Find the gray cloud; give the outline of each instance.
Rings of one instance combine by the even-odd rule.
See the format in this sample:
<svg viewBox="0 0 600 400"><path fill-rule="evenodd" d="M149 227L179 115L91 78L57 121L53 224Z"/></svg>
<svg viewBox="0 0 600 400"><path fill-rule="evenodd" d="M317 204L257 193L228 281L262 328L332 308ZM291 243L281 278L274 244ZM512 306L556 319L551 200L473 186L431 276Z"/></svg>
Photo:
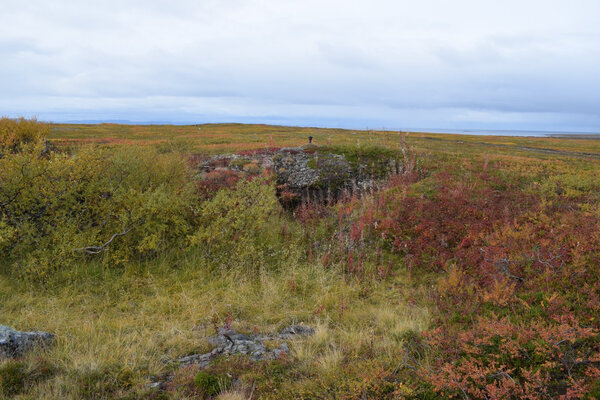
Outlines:
<svg viewBox="0 0 600 400"><path fill-rule="evenodd" d="M284 121L305 125L330 124L353 127L464 127L573 130L600 130L600 79L596 76L600 61L600 3L595 0L580 0L570 5L558 0L502 1L461 0L387 1L306 0L301 2L267 0L141 1L28 1L3 0L0 11L0 115L34 115L55 120L78 119L118 119L196 122L224 120L277 122Z"/></svg>

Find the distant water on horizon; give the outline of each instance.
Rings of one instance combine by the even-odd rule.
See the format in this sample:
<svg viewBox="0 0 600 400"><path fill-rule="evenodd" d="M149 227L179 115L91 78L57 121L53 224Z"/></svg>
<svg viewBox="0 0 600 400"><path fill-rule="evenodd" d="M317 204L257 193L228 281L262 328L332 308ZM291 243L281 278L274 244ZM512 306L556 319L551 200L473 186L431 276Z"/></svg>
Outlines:
<svg viewBox="0 0 600 400"><path fill-rule="evenodd" d="M478 135L503 136L537 137L578 138L600 139L600 132L587 132L565 131L546 131L524 130L496 130L474 129L441 129L403 129L400 131L407 132L442 133L453 134Z"/></svg>

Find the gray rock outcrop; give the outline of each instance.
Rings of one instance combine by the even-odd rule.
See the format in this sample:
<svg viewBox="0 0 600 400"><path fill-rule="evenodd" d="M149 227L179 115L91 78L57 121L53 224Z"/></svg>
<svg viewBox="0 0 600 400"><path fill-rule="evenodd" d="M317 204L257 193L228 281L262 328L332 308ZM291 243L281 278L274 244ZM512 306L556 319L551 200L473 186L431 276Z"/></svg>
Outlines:
<svg viewBox="0 0 600 400"><path fill-rule="evenodd" d="M181 365L197 365L201 368L207 367L215 357L239 354L249 356L252 361L273 360L290 353L289 345L283 340L286 340L309 336L314 334L314 329L303 325L292 325L283 329L280 333L273 335L247 335L238 333L232 329L221 329L217 335L205 339L216 348L207 353L191 355L177 360ZM269 349L264 342L273 340L283 341L279 347L273 349Z"/></svg>
<svg viewBox="0 0 600 400"><path fill-rule="evenodd" d="M53 342L55 335L47 332L41 332L37 331L29 332L21 332L9 327L0 324L0 358L15 358L22 357L27 351L32 349L37 346L43 347L48 346Z"/></svg>
<svg viewBox="0 0 600 400"><path fill-rule="evenodd" d="M328 153L322 154L315 152L307 152L302 149L292 148L285 148L273 157L274 169L277 179L277 193L283 205L294 207L299 204L309 201L318 202L330 202L336 198L344 191L351 192L357 188L357 184L360 179L343 155Z"/></svg>
<svg viewBox="0 0 600 400"><path fill-rule="evenodd" d="M355 154L350 160L343 154L336 154L335 150L312 145L265 150L243 155L237 154L220 155L212 157L204 162L200 168L200 175L217 170L229 170L242 175L257 174L267 170L275 173L277 184L277 195L283 205L290 209L307 202L329 203L346 194L360 193L370 189L380 180L402 169L401 161L388 150L372 153L367 152L362 156Z"/></svg>

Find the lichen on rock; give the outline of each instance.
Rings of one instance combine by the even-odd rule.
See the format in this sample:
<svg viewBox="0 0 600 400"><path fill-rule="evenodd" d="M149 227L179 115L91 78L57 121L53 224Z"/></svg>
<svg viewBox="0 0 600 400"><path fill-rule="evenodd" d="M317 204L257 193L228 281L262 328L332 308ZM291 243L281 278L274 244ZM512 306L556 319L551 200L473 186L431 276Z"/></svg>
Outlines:
<svg viewBox="0 0 600 400"><path fill-rule="evenodd" d="M286 340L309 336L313 335L315 331L310 327L302 325L290 325L277 334L273 335L261 335L255 334L249 335L241 334L230 328L224 328L220 329L217 335L206 338L206 341L215 347L210 352L202 354L196 354L184 357L176 361L183 365L189 365L193 364L203 368L207 367L217 356L240 355L248 355L252 361L274 360L284 355L289 354L290 350ZM272 349L265 344L269 341L277 341L282 343L277 347Z"/></svg>
<svg viewBox="0 0 600 400"><path fill-rule="evenodd" d="M249 155L232 154L215 156L205 162L200 170L205 173L217 169L227 169L248 175L254 175L272 170L277 182L277 195L284 207L293 208L306 202L330 203L345 194L352 194L373 188L377 181L399 170L399 158L392 150L372 147L362 148L322 147L312 144L301 147L290 147L270 150Z"/></svg>
<svg viewBox="0 0 600 400"><path fill-rule="evenodd" d="M0 325L0 358L18 358L23 356L28 351L37 346L48 346L53 342L55 335L51 333L35 331L31 332L21 332L7 326Z"/></svg>

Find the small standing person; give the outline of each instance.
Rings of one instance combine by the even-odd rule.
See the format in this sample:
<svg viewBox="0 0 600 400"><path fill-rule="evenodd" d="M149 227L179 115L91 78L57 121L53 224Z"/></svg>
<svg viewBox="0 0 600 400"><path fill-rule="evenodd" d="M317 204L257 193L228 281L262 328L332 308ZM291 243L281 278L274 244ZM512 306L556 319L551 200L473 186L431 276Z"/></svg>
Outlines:
<svg viewBox="0 0 600 400"><path fill-rule="evenodd" d="M309 143L310 145L312 142L313 137L311 136L308 137Z"/></svg>

